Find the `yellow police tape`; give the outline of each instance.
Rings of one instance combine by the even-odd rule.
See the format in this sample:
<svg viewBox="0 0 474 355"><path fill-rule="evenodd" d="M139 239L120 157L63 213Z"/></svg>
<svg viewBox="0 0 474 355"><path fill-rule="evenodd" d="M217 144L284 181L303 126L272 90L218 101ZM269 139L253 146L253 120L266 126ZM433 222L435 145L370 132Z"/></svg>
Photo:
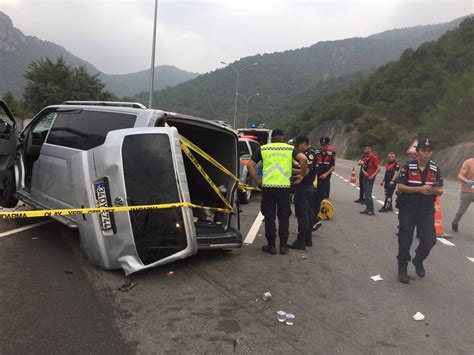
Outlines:
<svg viewBox="0 0 474 355"><path fill-rule="evenodd" d="M233 211L226 208L220 208L208 207L187 202L180 202L178 203L157 204L151 205L121 206L117 207L90 208L70 209L42 210L21 211L9 212L0 212L0 219L32 218L37 217L67 216L104 213L119 212L141 211L152 210L156 210L186 207L197 208L222 212L228 213Z"/></svg>

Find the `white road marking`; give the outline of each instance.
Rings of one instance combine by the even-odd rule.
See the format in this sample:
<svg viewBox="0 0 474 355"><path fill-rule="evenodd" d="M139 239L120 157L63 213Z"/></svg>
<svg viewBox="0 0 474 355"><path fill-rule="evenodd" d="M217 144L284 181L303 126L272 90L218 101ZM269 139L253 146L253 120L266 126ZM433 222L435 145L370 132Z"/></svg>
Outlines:
<svg viewBox="0 0 474 355"><path fill-rule="evenodd" d="M264 218L263 214L260 211L253 223L243 243L248 245L253 243L260 228L262 222Z"/></svg>
<svg viewBox="0 0 474 355"><path fill-rule="evenodd" d="M349 183L349 180L348 179L344 179L345 182L348 183Z"/></svg>
<svg viewBox="0 0 474 355"><path fill-rule="evenodd" d="M443 238L439 237L438 236L437 240L446 245L450 246L454 246L456 245L451 242Z"/></svg>
<svg viewBox="0 0 474 355"><path fill-rule="evenodd" d="M359 188L354 184L354 183L350 183L351 186Z"/></svg>
<svg viewBox="0 0 474 355"><path fill-rule="evenodd" d="M378 200L379 199L375 200L382 205L384 205L384 201Z"/></svg>
<svg viewBox="0 0 474 355"><path fill-rule="evenodd" d="M46 220L48 221L44 221L33 224L23 227L12 230L6 232L0 233L0 238L6 237L6 236L22 232L26 230L32 229L46 224L54 222L51 220Z"/></svg>
<svg viewBox="0 0 474 355"><path fill-rule="evenodd" d="M360 187L358 186L354 186L359 190L360 190Z"/></svg>
<svg viewBox="0 0 474 355"><path fill-rule="evenodd" d="M394 213L398 215L400 213L398 211L394 211Z"/></svg>
<svg viewBox="0 0 474 355"><path fill-rule="evenodd" d="M466 258L472 262L474 262L474 257L468 257Z"/></svg>

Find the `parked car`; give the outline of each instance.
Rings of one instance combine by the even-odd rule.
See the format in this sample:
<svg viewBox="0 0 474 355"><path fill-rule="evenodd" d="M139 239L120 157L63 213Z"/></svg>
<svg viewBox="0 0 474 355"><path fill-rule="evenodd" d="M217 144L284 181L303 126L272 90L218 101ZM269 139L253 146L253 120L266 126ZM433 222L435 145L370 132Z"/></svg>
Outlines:
<svg viewBox="0 0 474 355"><path fill-rule="evenodd" d="M256 141L251 139L243 138L239 138L239 144L240 166L240 180L244 183L249 186L255 186L255 184L249 173L248 174L247 164L249 160L252 156L256 149L260 148L260 144ZM245 192L238 190L238 196L240 203L245 204L249 203L252 194L252 190L248 189ZM257 172L261 175L261 162L257 167Z"/></svg>
<svg viewBox="0 0 474 355"><path fill-rule="evenodd" d="M67 209L72 208L146 205L179 202L189 202L210 207L223 208L224 204L181 149L179 135L184 136L212 156L236 176L239 168L238 139L235 131L217 123L199 118L157 110L147 109L142 104L101 102L70 102L60 105L49 106L40 111L20 134L16 130L16 121L5 103L0 100L0 176L1 180L0 206L14 207L19 199L38 209ZM190 256L200 249L241 247L243 238L238 230L238 209L234 207L234 213L215 212L187 207L171 209L136 211L87 215L51 216L68 227L79 229L82 250L93 263L105 269L121 268L128 274ZM236 206L237 182L199 156L195 155L198 161L232 206Z"/></svg>
<svg viewBox="0 0 474 355"><path fill-rule="evenodd" d="M238 128L237 131L240 138L246 138L251 139L258 142L261 145L271 143L271 135L272 131L271 129L259 128Z"/></svg>

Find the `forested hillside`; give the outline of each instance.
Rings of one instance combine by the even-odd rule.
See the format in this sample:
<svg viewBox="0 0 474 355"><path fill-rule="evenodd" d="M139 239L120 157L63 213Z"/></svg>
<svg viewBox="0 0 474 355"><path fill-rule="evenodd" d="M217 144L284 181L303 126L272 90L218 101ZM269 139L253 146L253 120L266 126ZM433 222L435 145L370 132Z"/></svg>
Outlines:
<svg viewBox="0 0 474 355"><path fill-rule="evenodd" d="M357 73L366 73L392 60L398 59L406 48L415 48L424 42L437 39L448 30L456 27L462 21L458 19L448 23L387 31L364 38L353 38L335 41L320 42L310 47L277 53L258 55L244 58L233 63L234 67L240 70L240 93L248 97L256 93L261 94L251 100L249 110L251 118L259 121L273 118L273 113L279 109L296 105L306 107L314 97L318 97L345 87L351 80L327 82L331 79L343 77ZM169 89L157 92L154 99L155 107L167 110L181 112L213 119L224 119L231 123L233 117L236 79L236 73L231 66L226 67L198 77ZM245 99L239 96L239 110L238 114L239 124L243 124L246 108ZM148 99L148 93L144 92L135 98L146 104Z"/></svg>
<svg viewBox="0 0 474 355"><path fill-rule="evenodd" d="M54 61L58 58L63 58L66 63L78 68L82 66L86 69L88 73L94 75L99 74L99 78L105 83L106 89L118 96L131 96L149 88L150 71L146 70L122 75L113 75L101 73L97 68L90 63L70 53L63 47L51 42L42 40L32 36L25 36L19 29L15 28L10 18L4 13L0 11L0 96L8 91L12 93L19 98L23 93L26 83L24 75L31 62L48 58ZM157 66L155 70L156 83L155 88L160 89L168 87L196 77L198 74L184 71L172 66Z"/></svg>
<svg viewBox="0 0 474 355"><path fill-rule="evenodd" d="M436 41L423 44L417 50L407 49L399 60L385 65L366 78L361 80L343 92L332 96L316 100L304 110L296 110L281 116L279 124L286 127L290 134L310 131L315 127L326 121L342 119L346 122L346 131L356 130L360 133L359 143L372 142L380 152L405 149L415 135L427 135L436 140L440 148L466 141L474 141L474 18L470 17L464 20L457 29L451 30Z"/></svg>

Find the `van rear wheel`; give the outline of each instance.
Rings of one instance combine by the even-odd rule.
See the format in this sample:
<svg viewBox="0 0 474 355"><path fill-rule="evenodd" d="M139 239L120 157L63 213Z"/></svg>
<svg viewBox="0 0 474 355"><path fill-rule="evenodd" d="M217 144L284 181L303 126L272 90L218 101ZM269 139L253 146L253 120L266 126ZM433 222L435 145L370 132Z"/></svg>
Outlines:
<svg viewBox="0 0 474 355"><path fill-rule="evenodd" d="M1 185L0 196L0 206L7 208L11 208L15 207L18 203L18 199L15 197L16 187L15 179L13 170L8 170L5 174L4 178Z"/></svg>

